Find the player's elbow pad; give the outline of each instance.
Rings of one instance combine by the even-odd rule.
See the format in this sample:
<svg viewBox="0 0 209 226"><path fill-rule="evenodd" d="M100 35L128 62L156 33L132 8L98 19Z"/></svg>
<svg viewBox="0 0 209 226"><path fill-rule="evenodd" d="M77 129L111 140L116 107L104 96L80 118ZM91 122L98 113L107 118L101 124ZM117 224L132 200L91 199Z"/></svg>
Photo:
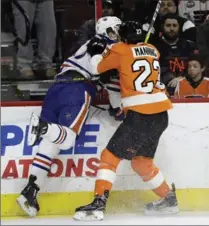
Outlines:
<svg viewBox="0 0 209 226"><path fill-rule="evenodd" d="M101 74L99 73L97 68L99 64L102 59L102 55L96 55L92 57L90 61L91 69L91 73L94 74Z"/></svg>

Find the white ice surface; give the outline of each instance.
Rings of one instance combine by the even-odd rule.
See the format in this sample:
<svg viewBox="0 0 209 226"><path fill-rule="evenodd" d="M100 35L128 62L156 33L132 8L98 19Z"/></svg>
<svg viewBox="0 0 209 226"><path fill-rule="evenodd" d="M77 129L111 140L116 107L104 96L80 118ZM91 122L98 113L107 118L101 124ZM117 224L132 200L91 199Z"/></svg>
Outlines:
<svg viewBox="0 0 209 226"><path fill-rule="evenodd" d="M66 217L49 217L51 218L44 217L40 217L32 219L30 218L15 218L5 219L1 220L1 225L209 225L209 212L182 212L177 215L169 216L145 216L141 213L111 215L107 215L103 221L75 221L70 217L64 216Z"/></svg>

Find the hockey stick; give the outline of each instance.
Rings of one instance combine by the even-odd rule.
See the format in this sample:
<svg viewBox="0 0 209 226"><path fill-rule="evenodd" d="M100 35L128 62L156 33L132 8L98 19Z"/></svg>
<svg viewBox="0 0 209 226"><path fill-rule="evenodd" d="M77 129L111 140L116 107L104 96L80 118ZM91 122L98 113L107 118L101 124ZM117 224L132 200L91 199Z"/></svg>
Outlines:
<svg viewBox="0 0 209 226"><path fill-rule="evenodd" d="M163 0L159 0L156 7L154 14L152 18L152 20L149 27L148 31L146 35L144 43L145 42L146 44L149 40L152 30L153 27L155 22L160 8L162 1Z"/></svg>
<svg viewBox="0 0 209 226"><path fill-rule="evenodd" d="M75 82L87 80L88 79L77 79L79 80L73 79L74 80L70 79L62 79L54 80L56 79L53 79L49 80L29 80L25 81L21 80L11 81L7 80L9 81L2 81L1 85L27 85L32 84L30 85L37 84L45 84L62 83Z"/></svg>

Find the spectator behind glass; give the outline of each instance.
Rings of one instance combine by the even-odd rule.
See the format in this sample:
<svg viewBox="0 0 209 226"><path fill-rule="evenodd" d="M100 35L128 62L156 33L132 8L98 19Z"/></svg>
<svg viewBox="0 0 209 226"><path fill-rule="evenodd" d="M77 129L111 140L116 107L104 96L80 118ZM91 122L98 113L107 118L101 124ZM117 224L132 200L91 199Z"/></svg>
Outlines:
<svg viewBox="0 0 209 226"><path fill-rule="evenodd" d="M156 6L156 1L154 0L135 0L134 4L133 13L133 19L137 21L141 24L149 23L151 20L153 16Z"/></svg>
<svg viewBox="0 0 209 226"><path fill-rule="evenodd" d="M194 54L189 57L188 64L188 75L183 79L179 81L177 86L175 90L175 93L174 97L177 98L201 98L205 98L209 97L209 78L204 78L203 74L205 70L205 68L202 57L198 54Z"/></svg>
<svg viewBox="0 0 209 226"><path fill-rule="evenodd" d="M197 26L202 23L204 22L205 17L209 12L209 1L207 0L180 0L178 8L179 14L181 16L194 22L196 25Z"/></svg>
<svg viewBox="0 0 209 226"><path fill-rule="evenodd" d="M208 14L205 20L205 23L201 24L197 29L197 43L201 56L202 54L204 58L205 58L207 67L209 66L209 16Z"/></svg>
<svg viewBox="0 0 209 226"><path fill-rule="evenodd" d="M78 48L82 45L88 40L92 38L95 34L95 18L88 20L81 26L81 27L78 31L79 34L77 42L73 44L69 54L71 55L72 54L77 51ZM107 16L116 16L121 19L121 10L120 10L122 2L117 0L102 0L102 17Z"/></svg>
<svg viewBox="0 0 209 226"><path fill-rule="evenodd" d="M162 80L167 87L169 94L172 95L176 86L178 82L184 75L187 63L187 60L190 55L195 52L198 51L195 43L193 42L179 37L180 31L180 26L179 17L174 14L167 14L162 21L162 38L160 38L153 43L159 51L161 55L160 60Z"/></svg>
<svg viewBox="0 0 209 226"><path fill-rule="evenodd" d="M152 40L156 38L157 37L161 37L162 33L162 29L161 27L162 21L164 16L168 14L173 14L178 15L178 0L162 0L162 1L158 16L155 22L153 31L154 35L152 37L150 41L152 44ZM179 32L180 37L183 38L193 41L196 41L196 28L193 22L182 17L179 17L179 23L180 27ZM154 8L153 5L151 8L153 12L152 13L148 12L150 11L149 7L147 10L147 14L151 16L150 17L147 22L148 23L143 24L143 28L146 32L148 30L149 24L151 20L154 13L154 11L158 2L157 0L149 0L154 3L156 3L155 4Z"/></svg>
<svg viewBox="0 0 209 226"><path fill-rule="evenodd" d="M54 4L53 0L17 0L28 16L29 18L31 29L34 22L36 26L36 35L38 42L37 53L34 59L34 53L31 41L30 40L27 46L18 45L17 59L18 61L17 66L20 73L20 77L26 79L35 79L34 71L45 70L47 77L51 77L55 75L56 71L52 67L52 59L55 52L56 38L56 24L54 10ZM25 33L24 19L19 10L13 4L13 11L15 23L15 26L18 36L24 39Z"/></svg>

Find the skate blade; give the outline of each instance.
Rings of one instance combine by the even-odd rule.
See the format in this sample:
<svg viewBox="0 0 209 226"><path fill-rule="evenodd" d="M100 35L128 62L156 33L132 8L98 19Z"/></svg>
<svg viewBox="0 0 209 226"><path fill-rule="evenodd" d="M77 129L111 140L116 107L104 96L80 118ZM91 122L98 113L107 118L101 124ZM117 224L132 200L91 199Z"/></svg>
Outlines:
<svg viewBox="0 0 209 226"><path fill-rule="evenodd" d="M36 208L29 206L26 198L22 195L21 196L16 199L18 200L16 200L19 205L21 209L23 209L25 213L26 213L31 217L35 217L37 215L37 211Z"/></svg>
<svg viewBox="0 0 209 226"><path fill-rule="evenodd" d="M32 113L31 115L29 128L28 131L28 135L27 142L28 146L32 146L36 143L37 135L33 133L33 127L37 127L39 123L39 117L34 114L36 113Z"/></svg>
<svg viewBox="0 0 209 226"><path fill-rule="evenodd" d="M169 207L159 210L149 210L145 209L144 214L149 216L154 215L171 215L176 214L180 211L179 210L178 206L174 206L176 207Z"/></svg>
<svg viewBox="0 0 209 226"><path fill-rule="evenodd" d="M96 211L80 211L75 213L73 217L74 220L83 221L98 221L103 220L104 216L104 215L103 211L99 211L95 210Z"/></svg>

